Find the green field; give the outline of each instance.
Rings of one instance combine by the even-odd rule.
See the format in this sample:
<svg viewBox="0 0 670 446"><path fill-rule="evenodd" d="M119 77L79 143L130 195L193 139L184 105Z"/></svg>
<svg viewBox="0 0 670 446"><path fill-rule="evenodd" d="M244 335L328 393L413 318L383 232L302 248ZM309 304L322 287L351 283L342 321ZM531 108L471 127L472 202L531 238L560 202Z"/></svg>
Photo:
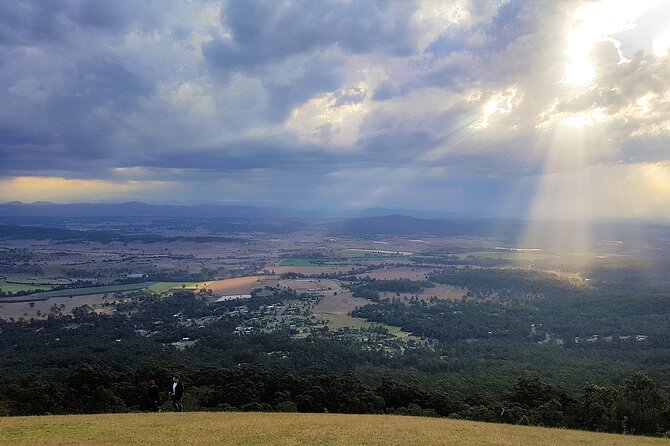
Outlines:
<svg viewBox="0 0 670 446"><path fill-rule="evenodd" d="M159 294L168 291L172 289L180 289L195 290L198 284L194 283L186 282L155 282L147 287L149 290ZM183 284L186 287L182 287Z"/></svg>
<svg viewBox="0 0 670 446"><path fill-rule="evenodd" d="M317 316L328 321L328 327L332 330L348 327L355 328L369 328L382 325L378 323L368 322L367 320L360 318L355 318L348 315L325 313L319 313ZM390 331L391 326L384 326Z"/></svg>
<svg viewBox="0 0 670 446"><path fill-rule="evenodd" d="M543 251L507 251L502 250L498 251L476 251L457 254L458 258L462 260L466 259L471 256L474 257L498 259L517 261L534 261L542 259L554 257L553 255Z"/></svg>
<svg viewBox="0 0 670 446"><path fill-rule="evenodd" d="M144 283L133 284L115 285L96 287L91 287L75 289L61 290L44 293L39 293L34 296L57 297L107 293L134 291L142 289L146 289L158 293L162 293L174 289L196 290L198 283L182 282L142 282Z"/></svg>
<svg viewBox="0 0 670 446"><path fill-rule="evenodd" d="M125 446L144 445L201 445L262 446L266 445L289 446L344 446L355 445L378 446L565 446L635 446L670 445L669 439L602 434L578 431L483 423L443 419L377 415L301 414L275 413L225 413L188 412L180 414L176 413L56 416L0 418L0 445L42 445L46 446L65 445L121 445Z"/></svg>
<svg viewBox="0 0 670 446"><path fill-rule="evenodd" d="M46 285L42 285L18 283L14 283L0 282L0 289L5 292L9 292L12 293L26 291L32 291L37 289L46 290L50 290L53 286Z"/></svg>
<svg viewBox="0 0 670 446"><path fill-rule="evenodd" d="M353 266L358 265L364 262L372 262L381 263L391 261L394 263L412 263L406 256L398 255L382 255L370 253L365 253L360 251L346 250L342 250L340 258L334 258L325 260L303 259L285 259L281 261L281 266L299 267L320 266Z"/></svg>
<svg viewBox="0 0 670 446"><path fill-rule="evenodd" d="M317 317L327 320L329 329L334 330L347 327L352 328L371 328L380 326L388 330L393 335L403 338L414 338L409 334L402 331L400 327L372 322L367 321L367 320L346 315L327 313L317 313Z"/></svg>
<svg viewBox="0 0 670 446"><path fill-rule="evenodd" d="M197 289L196 283L172 282L142 282L144 283L132 284L112 285L95 287L73 288L60 290L40 292L18 297L15 299L20 299L24 301L29 299L38 301L56 297L82 296L87 295L135 291L142 289L148 289L157 293L162 293L174 289L181 289L183 284L185 285L184 289L191 290ZM21 290L32 290L36 288L32 285L10 284L5 288L4 283L0 283L0 290L15 292Z"/></svg>
<svg viewBox="0 0 670 446"><path fill-rule="evenodd" d="M324 264L324 261L319 261L322 263L316 263L316 261L308 259L286 259L281 262L282 267L283 266L291 266L295 267L308 266L320 266Z"/></svg>
<svg viewBox="0 0 670 446"><path fill-rule="evenodd" d="M29 295L36 300L41 300L54 297L62 297L109 293L133 291L150 287L155 282L143 282L145 283L132 284L114 285L94 287L75 288L44 292Z"/></svg>
<svg viewBox="0 0 670 446"><path fill-rule="evenodd" d="M344 258L353 259L367 259L384 260L388 260L391 258L404 258L408 257L401 254L391 253L380 253L373 250L363 250L351 248L352 249L344 249L339 252L340 256Z"/></svg>

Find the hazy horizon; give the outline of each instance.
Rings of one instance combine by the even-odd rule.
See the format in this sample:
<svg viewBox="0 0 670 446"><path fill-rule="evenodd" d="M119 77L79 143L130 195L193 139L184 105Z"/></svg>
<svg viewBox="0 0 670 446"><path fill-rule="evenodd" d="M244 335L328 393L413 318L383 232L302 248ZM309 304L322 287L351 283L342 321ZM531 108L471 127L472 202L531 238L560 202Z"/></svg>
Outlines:
<svg viewBox="0 0 670 446"><path fill-rule="evenodd" d="M339 208L335 207L327 208L276 206L254 202L184 202L168 201L162 202L114 200L110 201L53 202L47 201L25 202L20 201L0 202L0 217L37 217L62 216L62 212L56 210L61 207L70 208L80 206L98 207L95 214L101 216L112 215L129 217L154 215L150 213L139 215L128 213L120 214L109 206L138 205L160 208L165 207L180 209L211 207L223 210L230 208L247 208L258 212L258 216L267 217L273 216L295 218L350 218L407 217L419 219L452 220L487 220L516 221L530 225L534 223L557 223L576 224L586 228L597 224L648 225L670 225L670 217L662 218L594 218L587 221L580 219L551 219L539 217L521 217L514 215L494 215L481 212L463 212L443 211L415 208L359 207ZM36 214L24 211L39 207L47 207L56 211L38 210ZM4 206L19 206L16 212L1 208ZM179 214L165 214L165 216L179 216ZM212 218L211 214L201 218ZM233 213L231 217L240 217ZM157 212L156 216L163 214ZM80 208L80 213L84 210ZM82 215L72 215L77 217Z"/></svg>

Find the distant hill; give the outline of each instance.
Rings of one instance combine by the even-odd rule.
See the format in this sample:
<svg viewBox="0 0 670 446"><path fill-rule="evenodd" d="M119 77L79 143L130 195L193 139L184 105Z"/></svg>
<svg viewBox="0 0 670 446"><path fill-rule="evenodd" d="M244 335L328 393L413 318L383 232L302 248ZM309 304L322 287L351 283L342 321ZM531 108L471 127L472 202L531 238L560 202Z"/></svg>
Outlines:
<svg viewBox="0 0 670 446"><path fill-rule="evenodd" d="M230 445L241 446L262 445L291 446L343 446L356 445L379 446L500 446L504 445L529 446L669 446L670 439L639 437L545 428L495 424L422 417L375 415L352 415L277 413L185 412L181 413L144 413L105 415L50 416L10 418L0 418L0 445L35 445L52 446L65 444L74 446L93 445L154 445L158 446L179 444L198 445Z"/></svg>
<svg viewBox="0 0 670 446"><path fill-rule="evenodd" d="M523 220L512 219L426 219L400 215L347 219L331 223L328 228L333 232L350 235L368 235L381 234L405 236L412 235L453 236L460 235L483 236L495 236L505 238L516 238L523 234L526 224Z"/></svg>
<svg viewBox="0 0 670 446"><path fill-rule="evenodd" d="M247 205L213 204L179 205L170 205L150 204L139 202L111 203L79 203L65 204L45 202L25 203L17 201L5 203L0 203L0 217L177 217L200 218L273 218L277 217L290 218L344 218L377 217L399 214L421 218L456 218L460 215L446 212L380 208L346 209L298 209L282 207L271 207Z"/></svg>
<svg viewBox="0 0 670 446"><path fill-rule="evenodd" d="M434 218L441 213L375 208L356 210L311 210L233 205L156 205L137 202L119 203L86 203L70 204L9 202L0 205L0 225L34 225L72 229L71 223L97 221L124 221L130 219L163 219L170 222L182 222L180 230L198 226L214 233L259 233L282 234L306 230L316 230L335 235L372 237L379 236L494 237L513 245L523 240L532 245L546 245L549 241L552 245L565 247L579 241L578 234L588 234L591 241L617 242L625 239L634 245L653 244L653 240L670 240L670 225L620 221L591 223L531 221L521 219L465 218L457 216ZM86 235L63 232L55 235L57 239L71 238L79 239L94 236L91 231ZM95 234L97 239L118 239L118 233ZM20 230L6 226L4 236L10 236ZM151 224L138 231L152 233ZM152 237L140 234L139 238L148 240Z"/></svg>
<svg viewBox="0 0 670 446"><path fill-rule="evenodd" d="M77 230L39 225L4 225L0 224L0 240L4 238L13 239L49 240L58 241L94 241L106 243L114 241L121 242L130 242L134 241L147 243L160 242L167 242L179 240L198 243L217 242L226 242L237 241L237 239L228 237L206 236L182 236L166 237L150 233L128 234L113 231L99 230Z"/></svg>
<svg viewBox="0 0 670 446"><path fill-rule="evenodd" d="M303 212L292 209L230 205L157 205L138 202L114 203L85 203L61 204L41 202L35 203L8 202L0 205L0 216L23 217L186 217L190 218L199 217L205 218L220 217L261 218L296 216L305 216Z"/></svg>

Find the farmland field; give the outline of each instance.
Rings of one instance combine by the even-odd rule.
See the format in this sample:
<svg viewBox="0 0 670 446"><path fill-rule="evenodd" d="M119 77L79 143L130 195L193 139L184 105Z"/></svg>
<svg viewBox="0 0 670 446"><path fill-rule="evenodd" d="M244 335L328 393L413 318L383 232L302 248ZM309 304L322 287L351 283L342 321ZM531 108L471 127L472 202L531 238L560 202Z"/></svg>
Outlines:
<svg viewBox="0 0 670 446"><path fill-rule="evenodd" d="M466 259L469 257L476 257L517 261L534 261L542 259L556 257L551 254L544 251L517 251L498 250L494 251L476 251L457 254L460 259Z"/></svg>
<svg viewBox="0 0 670 446"><path fill-rule="evenodd" d="M143 282L145 283L131 284L113 285L94 287L75 288L37 293L29 296L35 300L46 299L56 297L79 296L83 295L96 294L111 293L132 291L147 288L154 284L153 282Z"/></svg>
<svg viewBox="0 0 670 446"><path fill-rule="evenodd" d="M0 303L0 317L4 319L12 318L17 319L22 318L26 319L33 318L46 317L51 312L51 308L55 305L60 309L61 313L68 313L74 308L86 305L93 307L103 302L105 294L88 294L71 297L56 297L44 300L35 301L31 307L31 302Z"/></svg>
<svg viewBox="0 0 670 446"><path fill-rule="evenodd" d="M286 279L279 281L279 286L292 288L298 292L319 291L327 294L330 292L340 292L341 288L338 281L323 279Z"/></svg>
<svg viewBox="0 0 670 446"><path fill-rule="evenodd" d="M295 267L295 266L299 267L312 266L318 266L323 264L324 263L320 261L318 262L313 260L307 259L286 259L281 262L282 267L283 266L291 266Z"/></svg>
<svg viewBox="0 0 670 446"><path fill-rule="evenodd" d="M331 330L336 330L342 328L365 328L382 327L389 331L392 334L400 338L408 338L412 337L410 333L402 331L400 327L377 323L368 321L364 319L354 317L344 314L321 313L316 315L328 321L327 324Z"/></svg>
<svg viewBox="0 0 670 446"><path fill-rule="evenodd" d="M187 286L191 285L190 283L178 282L156 282L147 287L149 290L159 294L165 292L169 291L171 289L177 289L181 288L181 285L184 284Z"/></svg>
<svg viewBox="0 0 670 446"><path fill-rule="evenodd" d="M315 313L320 313L341 314L345 315L357 308L371 303L368 299L359 298L351 296L351 293L340 293L337 295L325 295L314 308Z"/></svg>
<svg viewBox="0 0 670 446"><path fill-rule="evenodd" d="M342 249L339 254L344 258L351 259L358 259L360 258L368 260L374 259L375 260L387 261L391 258L401 258L406 257L398 252L381 252L386 250L363 249L355 248Z"/></svg>
<svg viewBox="0 0 670 446"><path fill-rule="evenodd" d="M335 295L326 295L313 309L315 315L319 318L326 320L328 326L331 330L335 330L346 327L353 328L370 328L378 326L382 326L395 335L402 338L408 338L410 334L402 331L400 327L370 322L366 321L365 319L353 317L347 314L352 310L370 303L367 299L353 297L348 293Z"/></svg>
<svg viewBox="0 0 670 446"><path fill-rule="evenodd" d="M276 266L271 269L277 274L282 274L290 272L308 275L326 273L324 274L341 273L347 271L355 265L316 265L312 266Z"/></svg>
<svg viewBox="0 0 670 446"><path fill-rule="evenodd" d="M384 268L371 271L361 274L361 276L381 280L399 279L418 280L426 280L427 274L434 269L406 268Z"/></svg>
<svg viewBox="0 0 670 446"><path fill-rule="evenodd" d="M50 290L52 287L48 285L44 285L23 283L16 283L0 282L0 288L3 292L12 293L27 291L40 290Z"/></svg>
<svg viewBox="0 0 670 446"><path fill-rule="evenodd" d="M76 307L85 305L94 306L103 302L106 296L111 298L113 293L121 293L143 289L158 285L152 282L145 283L103 286L97 287L74 288L30 294L25 296L11 297L4 298L0 305L0 318L20 318L45 317L51 312L51 308L55 305L63 312L67 313Z"/></svg>
<svg viewBox="0 0 670 446"><path fill-rule="evenodd" d="M217 295L240 294L244 294L248 293L255 288L261 288L267 285L274 285L276 282L275 278L271 276L246 276L244 277L239 277L200 283L198 285L203 288L210 289Z"/></svg>
<svg viewBox="0 0 670 446"><path fill-rule="evenodd" d="M455 300L459 300L467 293L467 289L462 289L459 287L449 285L437 284L431 288L425 288L421 293L410 293L380 292L380 297L383 299L389 299L398 298L406 300L413 298L425 301L429 301L434 296L439 299L455 301Z"/></svg>

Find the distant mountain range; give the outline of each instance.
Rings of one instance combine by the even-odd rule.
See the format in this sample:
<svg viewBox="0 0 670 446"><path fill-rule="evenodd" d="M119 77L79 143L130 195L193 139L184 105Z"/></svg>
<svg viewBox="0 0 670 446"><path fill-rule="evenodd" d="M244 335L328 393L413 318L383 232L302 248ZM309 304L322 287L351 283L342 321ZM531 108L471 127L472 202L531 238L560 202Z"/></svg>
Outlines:
<svg viewBox="0 0 670 446"><path fill-rule="evenodd" d="M79 221L149 218L166 219L161 225L175 225L180 230L197 227L216 235L257 232L261 233L284 234L298 231L315 230L336 236L360 236L372 238L379 236L421 237L426 236L448 237L455 236L480 237L495 237L511 244L519 242L532 232L533 238L525 238L525 243L540 244L550 241L555 245L567 247L579 240L578 234L588 233L593 242L615 243L624 239L636 245L665 246L670 242L670 226L627 222L602 222L590 224L563 222L533 222L519 219L468 218L428 212L404 211L375 208L356 211L345 210L341 211L307 210L236 205L159 205L136 202L110 204L94 203L68 204L11 202L0 204L0 238L7 237L28 238L37 236L55 239L72 238L90 238L105 240L132 237L149 241L153 237L152 222L130 228L118 227L113 231L72 231L80 228ZM45 228L60 228L58 232L45 231L34 226ZM435 214L444 218L434 218ZM24 225L33 226L32 230Z"/></svg>
<svg viewBox="0 0 670 446"><path fill-rule="evenodd" d="M291 209L275 208L265 208L249 206L229 205L159 205L136 202L114 203L84 203L60 204L45 202L31 203L12 202L0 204L0 216L23 217L189 217L193 218L234 217L253 218L299 216L300 212Z"/></svg>
<svg viewBox="0 0 670 446"><path fill-rule="evenodd" d="M202 204L192 205L180 205L150 204L139 202L109 203L84 203L62 204L46 202L26 203L16 201L7 203L0 203L0 217L169 217L210 218L222 217L229 218L323 218L352 217L376 217L396 214L421 218L455 218L464 216L445 212L375 208L330 210L324 209L306 210L278 207L265 207L245 205Z"/></svg>

